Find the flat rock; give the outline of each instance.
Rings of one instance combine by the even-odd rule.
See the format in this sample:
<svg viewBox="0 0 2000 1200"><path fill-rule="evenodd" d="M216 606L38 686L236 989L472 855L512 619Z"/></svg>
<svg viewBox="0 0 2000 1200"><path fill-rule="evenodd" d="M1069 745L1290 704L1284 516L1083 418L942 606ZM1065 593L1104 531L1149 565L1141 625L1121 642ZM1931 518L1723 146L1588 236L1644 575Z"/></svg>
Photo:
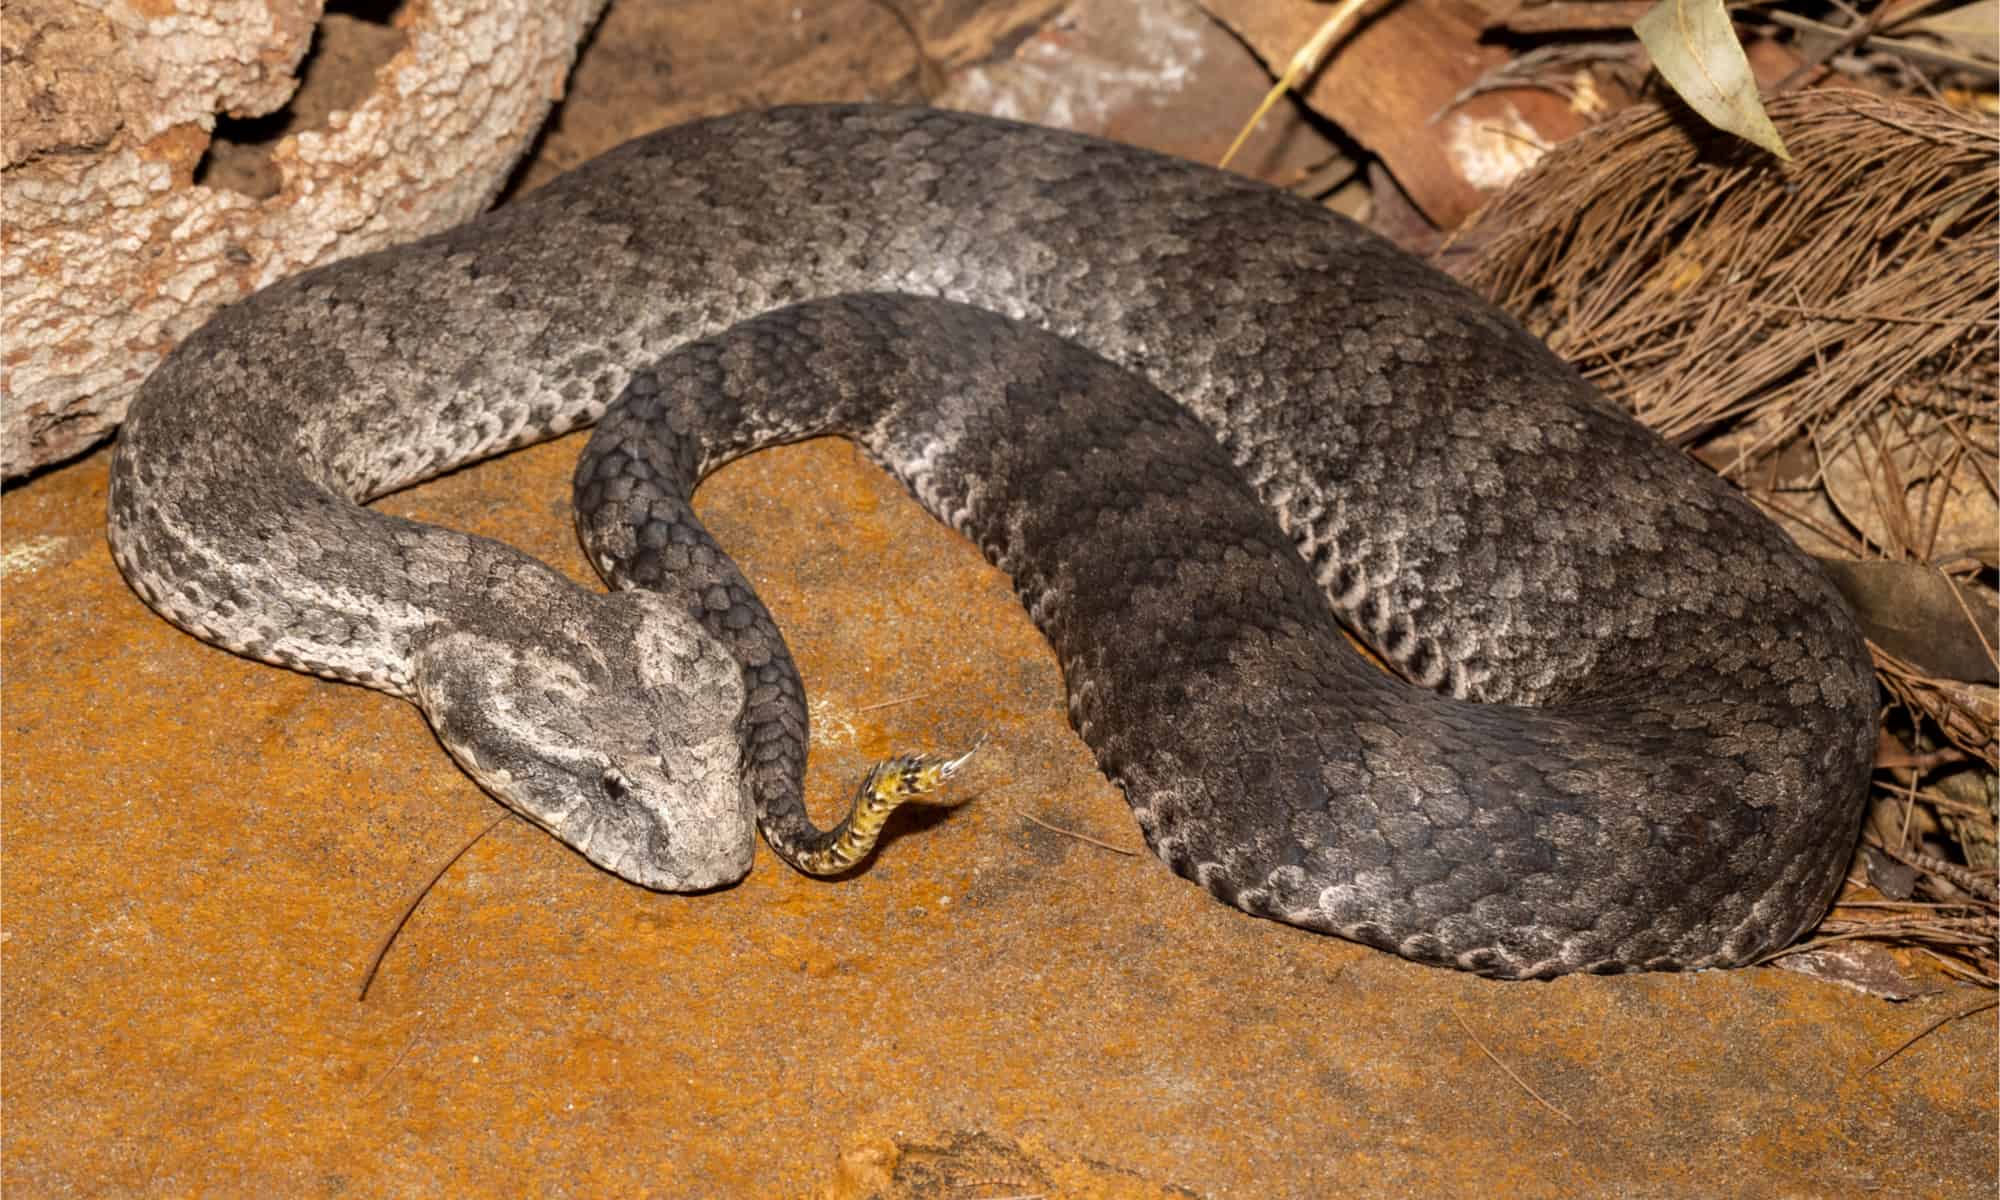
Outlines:
<svg viewBox="0 0 2000 1200"><path fill-rule="evenodd" d="M1056 663L1000 576L841 441L762 453L723 471L698 496L704 518L742 562L792 640L813 700L812 793L825 821L869 762L895 750L953 750L986 735L956 809L900 824L870 866L840 882L800 878L763 850L745 883L707 896L659 896L622 884L519 821L497 825L447 871L396 938L365 1001L356 998L378 948L426 880L503 812L451 764L411 705L239 659L181 634L147 611L118 578L103 541L104 452L11 489L0 502L6 795L0 807L0 1065L8 1109L0 1188L10 1195L401 1195L1278 1198L1339 1195L1990 1196L1996 1171L1995 1013L1950 1022L1869 1070L1927 1025L1990 997L1966 988L1893 1004L1776 969L1496 984L1251 918L1218 904L1145 853L1126 806L1067 727ZM833 35L905 38L878 4L758 8L612 5L531 179L684 111L839 93L796 72L853 70ZM568 474L582 441L570 436L384 500L385 509L499 537L588 580L569 525ZM907 95L915 66L871 50L872 94ZM951 28L953 4L915 5L919 33ZM1077 27L1059 21L1021 46L1035 56ZM722 100L698 98L711 73L740 88Z"/></svg>
<svg viewBox="0 0 2000 1200"><path fill-rule="evenodd" d="M1773 969L1496 984L1251 918L1217 903L1146 854L1122 855L1048 826L1128 849L1141 845L1126 807L1066 725L1056 664L1000 575L840 441L754 455L704 486L700 508L788 630L814 700L813 793L823 820L869 760L896 749L952 749L987 734L960 808L903 827L869 868L837 883L798 877L763 850L744 884L705 896L654 895L621 883L518 821L498 825L445 874L391 947L365 1003L356 992L410 896L501 810L451 764L411 705L232 657L181 634L147 611L118 578L101 536L107 456L100 453L6 495L4 922L0 950L8 1124L2 1186L11 1194L961 1195L1307 1197L1336 1194L1989 1195L1995 1171L1995 1014L1948 1023L1871 1072L1869 1067L1936 1017L1975 1006L1985 994L1957 989L1898 1005ZM568 524L567 475L581 442L571 436L388 499L389 510L498 536L588 579Z"/></svg>

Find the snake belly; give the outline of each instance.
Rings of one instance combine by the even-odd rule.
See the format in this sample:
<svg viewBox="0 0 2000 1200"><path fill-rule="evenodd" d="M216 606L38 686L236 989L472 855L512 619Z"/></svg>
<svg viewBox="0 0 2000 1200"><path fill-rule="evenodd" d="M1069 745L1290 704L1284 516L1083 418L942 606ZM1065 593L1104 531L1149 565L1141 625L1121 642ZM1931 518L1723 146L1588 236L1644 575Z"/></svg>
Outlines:
<svg viewBox="0 0 2000 1200"><path fill-rule="evenodd" d="M969 304L1072 344L961 316L984 357L957 369L917 354L922 318L890 305L807 344L806 367L843 379L823 358L898 353L939 382L916 461L872 448L940 516L1046 585L1022 586L1039 621L1056 605L1073 716L1167 863L1240 908L1432 962L1508 977L1740 964L1790 940L1825 910L1850 852L1872 758L1875 691L1865 647L1840 599L1807 557L1728 488L1619 413L1507 316L1358 227L1268 187L1171 158L1062 132L924 109L819 105L717 118L638 139L468 226L290 278L224 311L180 347L142 389L114 459L109 540L134 590L181 627L235 651L412 698L481 786L606 869L653 888L692 889L730 882L748 868L752 818L780 852L812 834L790 775L805 753L796 680L764 635L717 636L749 608L716 565L698 603L637 588L599 597L501 544L374 513L364 501L496 452L592 423L629 383L696 373L775 383L758 361L834 318L774 318L666 365L668 353L785 305L853 293L893 293ZM977 400L1007 388L996 363L1056 379L1102 373L1094 354L1177 401L1219 448L1190 484L1222 460L1261 502L1326 608L1414 682L1394 681L1349 658L1268 571L1231 581L1203 531L1215 514L1150 489L1119 544L1079 560L1059 537L1013 546L979 523L989 478L1020 466L1016 444L974 446ZM732 453L834 428L839 387L823 379L741 404L722 428L683 429L676 487ZM1193 618L1174 590L1197 565L1220 598ZM1039 488L1017 502L1023 518L1065 520ZM1135 661L1188 663L1182 675L1133 669ZM1061 406L1087 426L1092 399Z"/></svg>

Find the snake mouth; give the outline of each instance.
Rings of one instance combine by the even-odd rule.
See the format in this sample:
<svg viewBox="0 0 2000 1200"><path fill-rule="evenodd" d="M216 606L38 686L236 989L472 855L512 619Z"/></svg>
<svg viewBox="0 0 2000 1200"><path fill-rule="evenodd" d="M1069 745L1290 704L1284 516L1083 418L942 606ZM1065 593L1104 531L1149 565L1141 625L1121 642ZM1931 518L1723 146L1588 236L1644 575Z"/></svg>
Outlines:
<svg viewBox="0 0 2000 1200"><path fill-rule="evenodd" d="M704 894L733 887L748 875L754 856L754 834L748 821L725 854L684 846L689 828L636 827L632 822L595 814L578 815L577 811L552 821L509 803L510 810L554 837L594 866L626 882L657 893Z"/></svg>
<svg viewBox="0 0 2000 1200"><path fill-rule="evenodd" d="M586 858L623 880L653 892L674 894L699 895L722 891L736 886L747 876L749 868L748 860L741 864L699 863L682 870L653 871L644 867L637 871L616 868L585 853Z"/></svg>
<svg viewBox="0 0 2000 1200"><path fill-rule="evenodd" d="M698 894L732 887L748 874L754 858L756 828L749 785L741 777L675 782L657 768L630 766L604 775L618 777L619 786L586 792L546 780L526 780L504 769L478 769L457 755L479 786L517 816L554 837L595 866L624 881L657 893Z"/></svg>
<svg viewBox="0 0 2000 1200"><path fill-rule="evenodd" d="M753 863L756 835L748 785L739 779L675 784L656 772L627 772L633 783L619 803L579 803L552 832L597 866L630 883L656 892L701 893L732 886L745 878Z"/></svg>

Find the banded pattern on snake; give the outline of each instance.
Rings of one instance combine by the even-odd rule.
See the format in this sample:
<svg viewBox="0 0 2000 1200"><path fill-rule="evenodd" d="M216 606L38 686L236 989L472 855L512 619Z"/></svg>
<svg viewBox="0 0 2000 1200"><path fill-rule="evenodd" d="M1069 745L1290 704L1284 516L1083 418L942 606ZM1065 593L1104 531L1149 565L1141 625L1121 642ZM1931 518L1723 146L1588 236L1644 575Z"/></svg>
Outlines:
<svg viewBox="0 0 2000 1200"><path fill-rule="evenodd" d="M928 110L828 105L725 117L644 137L461 229L295 277L217 315L148 380L114 459L109 538L137 592L176 624L232 650L416 700L459 762L490 792L606 869L651 888L691 890L732 882L750 866L753 822L793 862L830 845L803 815L804 712L795 672L753 594L684 510L687 489L728 456L820 432L852 436L1009 571L1062 658L1073 718L1167 863L1240 908L1434 962L1506 977L1742 963L1791 939L1826 907L1850 851L1873 749L1874 679L1852 619L1812 562L1735 494L1614 409L1508 317L1362 230L1272 189L1184 162L1061 132ZM596 596L504 545L376 514L364 501L464 463L592 422L631 389L579 468L580 525L608 579L663 585ZM1342 645L1327 616L1337 614L1416 684L1390 679Z"/></svg>

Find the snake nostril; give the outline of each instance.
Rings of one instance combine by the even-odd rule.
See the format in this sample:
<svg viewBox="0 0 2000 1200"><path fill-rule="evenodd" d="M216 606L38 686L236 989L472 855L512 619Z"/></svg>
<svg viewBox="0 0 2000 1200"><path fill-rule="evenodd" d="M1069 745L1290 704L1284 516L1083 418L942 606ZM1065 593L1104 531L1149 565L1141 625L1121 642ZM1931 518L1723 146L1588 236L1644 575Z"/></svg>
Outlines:
<svg viewBox="0 0 2000 1200"><path fill-rule="evenodd" d="M614 768L607 768L602 775L600 782L601 789L606 798L615 803L621 803L630 797L630 784L621 772Z"/></svg>

